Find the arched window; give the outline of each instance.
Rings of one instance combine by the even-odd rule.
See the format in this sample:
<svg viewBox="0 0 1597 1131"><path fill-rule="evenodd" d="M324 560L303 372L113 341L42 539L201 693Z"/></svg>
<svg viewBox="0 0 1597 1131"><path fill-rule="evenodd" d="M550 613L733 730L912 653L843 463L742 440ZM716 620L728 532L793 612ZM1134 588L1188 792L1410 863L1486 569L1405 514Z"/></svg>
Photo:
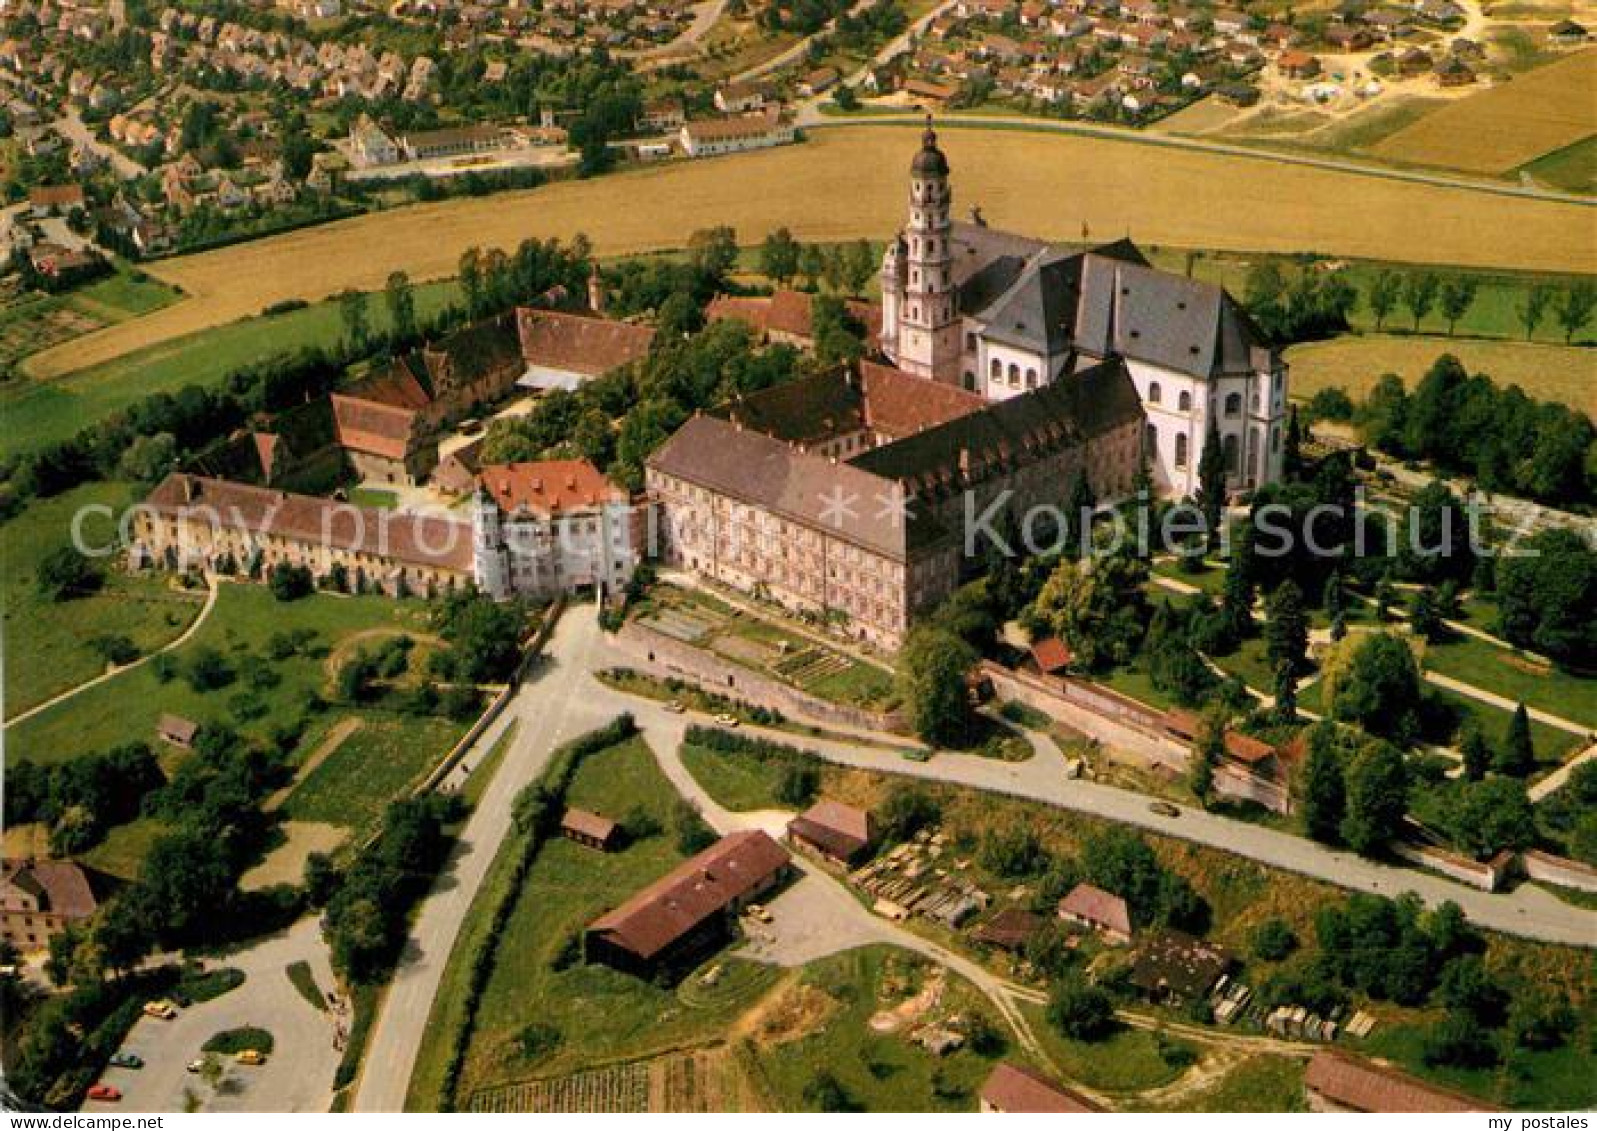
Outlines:
<svg viewBox="0 0 1597 1131"><path fill-rule="evenodd" d="M1179 433L1176 438L1175 455L1175 467L1184 468L1188 466L1189 454L1189 436L1184 433Z"/></svg>
<svg viewBox="0 0 1597 1131"><path fill-rule="evenodd" d="M964 374L964 387L968 390L975 390L976 386L976 378L975 373L967 370Z"/></svg>
<svg viewBox="0 0 1597 1131"><path fill-rule="evenodd" d="M1157 404L1162 403L1162 389L1159 382L1154 382L1150 384L1148 392L1148 399L1150 403Z"/></svg>
<svg viewBox="0 0 1597 1131"><path fill-rule="evenodd" d="M976 352L977 348L977 338L974 332L967 332L966 337L966 352Z"/></svg>
<svg viewBox="0 0 1597 1131"><path fill-rule="evenodd" d="M1237 436L1233 434L1224 436L1223 443L1223 448L1225 459L1225 467L1228 473L1235 474L1239 468L1239 446Z"/></svg>
<svg viewBox="0 0 1597 1131"><path fill-rule="evenodd" d="M1027 388L1032 389L1036 388L1037 382L1037 371L1029 367L1026 371L1026 375L1025 379Z"/></svg>
<svg viewBox="0 0 1597 1131"><path fill-rule="evenodd" d="M1178 407L1180 411L1189 412L1192 404L1190 391L1183 391L1179 394L1178 403Z"/></svg>
<svg viewBox="0 0 1597 1131"><path fill-rule="evenodd" d="M1241 411L1242 401L1241 393L1231 393L1226 396L1225 401L1225 416L1232 417L1239 415Z"/></svg>
<svg viewBox="0 0 1597 1131"><path fill-rule="evenodd" d="M1150 423L1145 426L1145 452L1151 458L1156 456L1158 445L1158 432L1156 426Z"/></svg>
<svg viewBox="0 0 1597 1131"><path fill-rule="evenodd" d="M995 358L991 360L990 369L990 375L992 380L996 381L1001 379L1002 375L1002 367L1001 362Z"/></svg>
<svg viewBox="0 0 1597 1131"><path fill-rule="evenodd" d="M1007 373L1008 383L1010 387L1018 387L1020 374L1018 365L1011 363L1008 367Z"/></svg>

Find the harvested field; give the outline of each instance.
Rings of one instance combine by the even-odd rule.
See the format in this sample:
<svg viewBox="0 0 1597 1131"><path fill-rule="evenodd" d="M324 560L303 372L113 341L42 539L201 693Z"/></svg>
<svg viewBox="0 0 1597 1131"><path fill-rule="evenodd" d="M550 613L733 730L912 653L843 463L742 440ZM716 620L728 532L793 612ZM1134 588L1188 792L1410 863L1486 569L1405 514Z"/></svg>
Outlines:
<svg viewBox="0 0 1597 1131"><path fill-rule="evenodd" d="M1411 337L1372 335L1352 336L1297 346L1287 351L1294 396L1306 398L1322 388L1338 384L1358 399L1386 372L1396 372L1412 388L1441 353L1454 353L1471 372L1485 372L1500 384L1518 383L1531 397L1557 401L1597 417L1597 349L1514 342L1455 339L1429 336Z"/></svg>
<svg viewBox="0 0 1597 1131"><path fill-rule="evenodd" d="M882 237L904 220L905 170L916 140L913 128L860 125L819 130L803 145L702 161L672 163L521 192L395 209L153 265L149 270L193 297L142 318L97 332L36 356L29 370L38 377L56 376L155 343L239 319L285 298L318 299L348 287L377 290L395 268L420 281L454 274L461 251L470 245L513 247L526 237L588 235L603 255L680 247L695 227L730 223L746 244L785 224L805 241ZM996 129L951 129L944 132L960 201L981 204L990 223L1058 239L1113 238L1128 234L1145 244L1275 251L1314 250L1353 257L1569 271L1597 270L1597 252L1589 241L1570 237L1591 219L1580 205L1288 164L1263 155L1257 158L1175 149L1144 141Z"/></svg>
<svg viewBox="0 0 1597 1131"><path fill-rule="evenodd" d="M1588 50L1451 103L1387 138L1373 149L1374 154L1392 160L1494 175L1507 173L1549 152L1565 148L1597 132L1597 50Z"/></svg>

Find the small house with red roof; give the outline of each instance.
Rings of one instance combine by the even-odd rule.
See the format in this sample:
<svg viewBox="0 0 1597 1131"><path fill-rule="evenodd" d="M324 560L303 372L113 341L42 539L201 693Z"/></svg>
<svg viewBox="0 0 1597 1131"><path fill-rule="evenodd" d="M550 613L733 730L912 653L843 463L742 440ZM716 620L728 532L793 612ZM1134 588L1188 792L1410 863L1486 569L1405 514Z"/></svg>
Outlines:
<svg viewBox="0 0 1597 1131"><path fill-rule="evenodd" d="M1061 920L1091 930L1110 943L1121 945L1130 943L1132 936L1132 926L1128 904L1123 898L1087 883L1079 883L1058 904L1058 915Z"/></svg>

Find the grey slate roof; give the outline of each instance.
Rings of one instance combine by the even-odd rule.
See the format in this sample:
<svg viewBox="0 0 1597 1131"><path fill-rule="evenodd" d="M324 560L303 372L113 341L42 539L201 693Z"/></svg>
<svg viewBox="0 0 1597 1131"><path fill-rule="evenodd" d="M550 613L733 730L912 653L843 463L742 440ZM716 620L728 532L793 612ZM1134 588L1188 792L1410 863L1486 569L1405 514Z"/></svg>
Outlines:
<svg viewBox="0 0 1597 1131"><path fill-rule="evenodd" d="M752 505L897 561L905 560L911 550L938 538L942 531L927 516L915 515L907 523L882 517L883 499L893 499L896 486L892 481L846 463L807 453L782 440L737 425L720 417L700 414L689 419L648 461L649 468Z"/></svg>

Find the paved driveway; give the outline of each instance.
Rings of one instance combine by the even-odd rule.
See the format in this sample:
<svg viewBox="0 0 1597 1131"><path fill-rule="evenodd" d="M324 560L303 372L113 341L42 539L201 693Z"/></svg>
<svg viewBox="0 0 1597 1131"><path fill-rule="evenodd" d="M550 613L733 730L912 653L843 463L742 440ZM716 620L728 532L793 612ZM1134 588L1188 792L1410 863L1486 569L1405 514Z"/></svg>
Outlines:
<svg viewBox="0 0 1597 1131"><path fill-rule="evenodd" d="M244 951L211 962L212 967L234 967L244 971L247 980L234 990L181 1011L172 1022L142 1017L122 1048L143 1058L146 1066L139 1070L109 1068L102 1079L122 1090L124 1098L119 1104L85 1103L83 1111L181 1112L191 1109L205 1111L327 1111L339 1054L333 1047L334 1016L311 1006L291 984L284 970L294 961L309 961L319 986L327 993L334 984L315 918L305 918L285 932L270 936ZM187 1063L200 1056L204 1042L220 1031L247 1026L265 1029L274 1037L274 1051L262 1067L242 1067L227 1061L225 1074L214 1090L202 1077L185 1072Z"/></svg>

